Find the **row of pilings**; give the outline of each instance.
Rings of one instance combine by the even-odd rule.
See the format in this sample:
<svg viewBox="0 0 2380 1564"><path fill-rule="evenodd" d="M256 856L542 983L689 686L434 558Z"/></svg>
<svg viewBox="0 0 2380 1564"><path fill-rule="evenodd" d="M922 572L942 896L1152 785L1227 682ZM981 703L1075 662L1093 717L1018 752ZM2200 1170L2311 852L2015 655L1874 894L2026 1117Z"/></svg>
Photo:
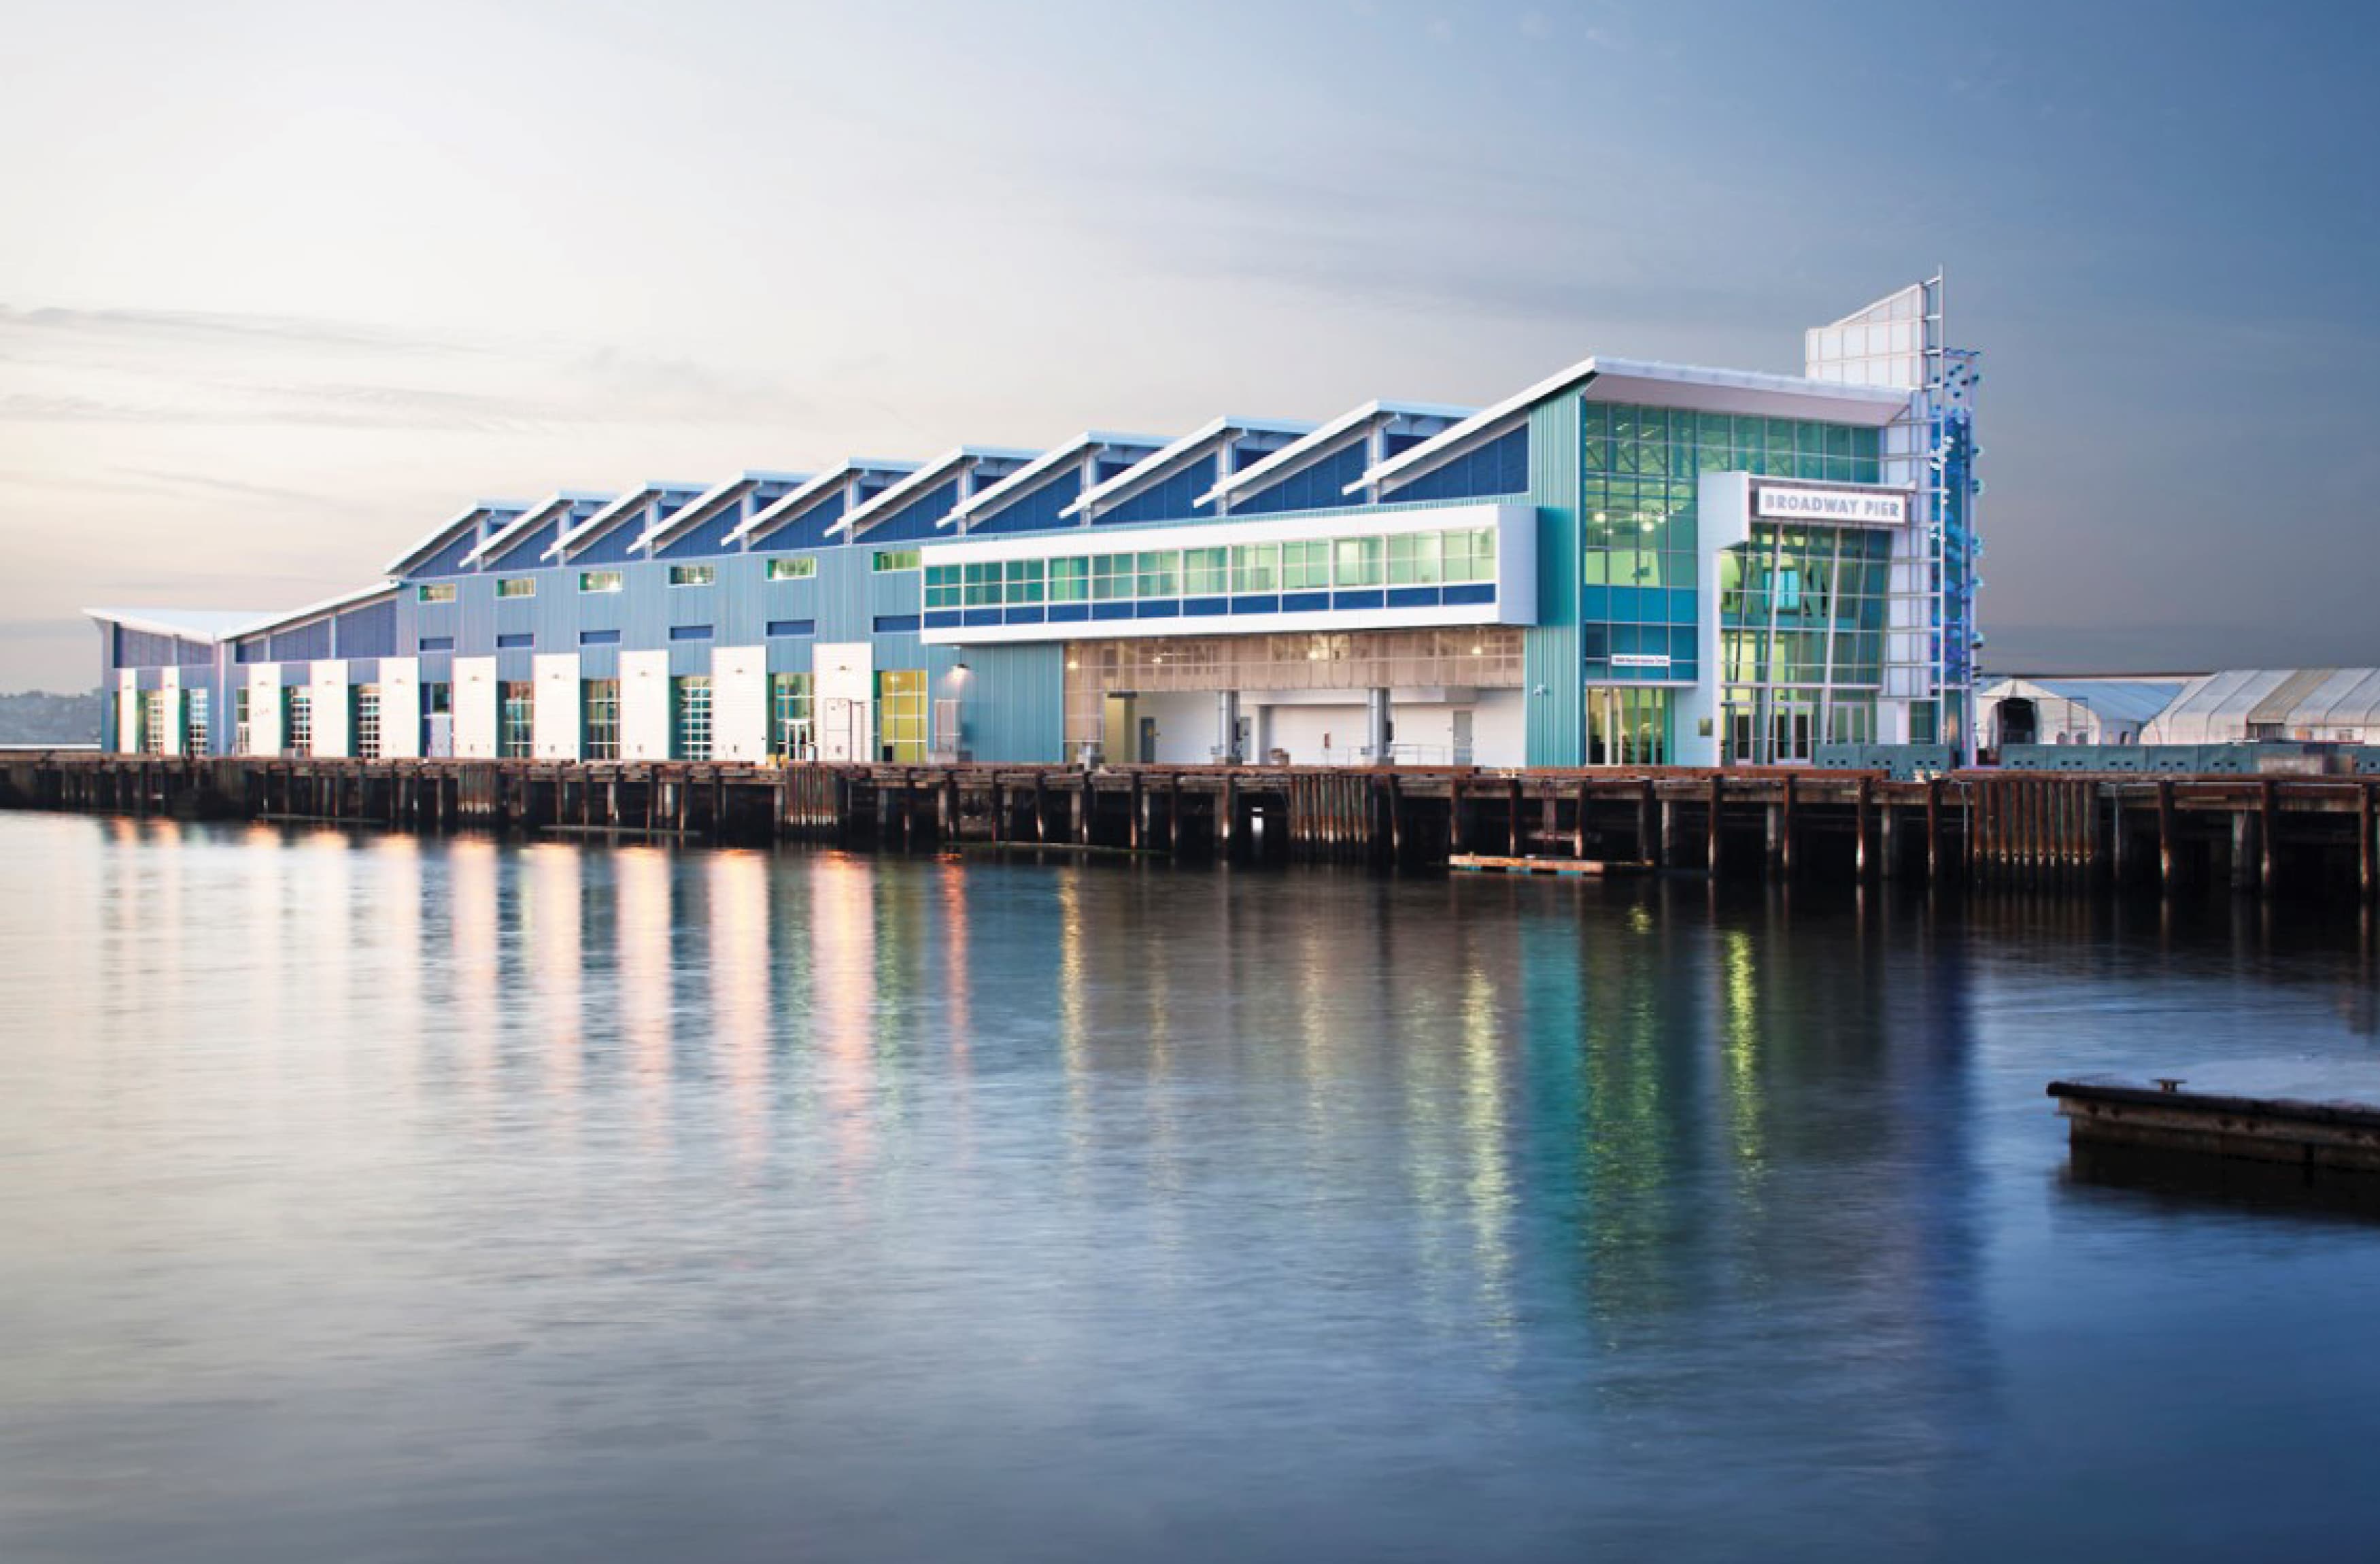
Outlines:
<svg viewBox="0 0 2380 1564"><path fill-rule="evenodd" d="M0 806L433 830L477 829L727 843L795 841L896 851L1000 850L1154 855L1172 858L1487 868L1512 872L1679 872L1795 879L1910 879L2045 890L2105 884L2215 885L2257 893L2380 893L2379 781L2362 778L2147 778L1973 772L1900 782L1876 773L1803 770L1485 770L1467 768L862 766L155 757L67 751L0 751Z"/></svg>

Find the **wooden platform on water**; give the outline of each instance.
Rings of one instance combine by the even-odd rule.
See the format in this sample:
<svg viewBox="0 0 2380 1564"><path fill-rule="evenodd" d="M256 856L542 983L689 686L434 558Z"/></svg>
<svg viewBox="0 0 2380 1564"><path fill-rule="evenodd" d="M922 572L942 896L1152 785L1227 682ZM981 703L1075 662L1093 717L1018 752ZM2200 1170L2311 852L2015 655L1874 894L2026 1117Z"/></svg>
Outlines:
<svg viewBox="0 0 2380 1564"><path fill-rule="evenodd" d="M2145 1080L2107 1076L2052 1081L2046 1089L2068 1121L2072 1147L2282 1165L2325 1174L2380 1175L2380 1063L2285 1061L2232 1061Z"/></svg>
<svg viewBox="0 0 2380 1564"><path fill-rule="evenodd" d="M1653 872L1657 867L1645 862L1505 856L1461 854L1449 856L1448 867L1452 870L1531 875L1603 876Z"/></svg>

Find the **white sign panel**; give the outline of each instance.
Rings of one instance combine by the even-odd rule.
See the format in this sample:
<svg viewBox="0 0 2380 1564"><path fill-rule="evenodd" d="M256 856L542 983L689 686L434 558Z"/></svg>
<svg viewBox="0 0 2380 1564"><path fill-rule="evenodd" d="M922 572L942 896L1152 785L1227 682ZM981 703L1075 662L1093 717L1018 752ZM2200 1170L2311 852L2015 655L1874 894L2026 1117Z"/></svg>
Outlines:
<svg viewBox="0 0 2380 1564"><path fill-rule="evenodd" d="M1671 659L1666 654L1612 654L1609 661L1613 667L1654 668L1666 669L1671 665Z"/></svg>
<svg viewBox="0 0 2380 1564"><path fill-rule="evenodd" d="M1905 524L1908 516L1909 495L1899 491L1882 490L1852 491L1761 484L1755 490L1755 515L1763 518L1895 526Z"/></svg>

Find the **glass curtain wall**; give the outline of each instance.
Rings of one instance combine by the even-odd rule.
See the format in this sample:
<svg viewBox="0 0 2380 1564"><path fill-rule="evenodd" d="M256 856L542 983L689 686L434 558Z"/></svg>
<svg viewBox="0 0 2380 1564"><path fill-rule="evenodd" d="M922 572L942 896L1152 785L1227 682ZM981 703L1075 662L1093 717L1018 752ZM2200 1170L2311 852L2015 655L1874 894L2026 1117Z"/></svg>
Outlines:
<svg viewBox="0 0 2380 1564"><path fill-rule="evenodd" d="M1719 588L1724 756L1730 763L1764 764L1808 762L1819 742L1872 742L1881 680L1891 536L1883 530L1757 524L1751 543L1722 555Z"/></svg>
<svg viewBox="0 0 2380 1564"><path fill-rule="evenodd" d="M498 758L528 758L532 756L534 685L528 681L505 681L499 684L498 734Z"/></svg>
<svg viewBox="0 0 2380 1564"><path fill-rule="evenodd" d="M688 675L672 679L673 751L674 758L707 762L712 757L712 686L709 675Z"/></svg>
<svg viewBox="0 0 2380 1564"><path fill-rule="evenodd" d="M582 747L585 758L591 761L617 761L621 756L620 686L617 679L593 679L582 681Z"/></svg>
<svg viewBox="0 0 2380 1564"><path fill-rule="evenodd" d="M815 759L815 734L813 721L812 674L805 673L772 674L771 692L771 753L783 761Z"/></svg>
<svg viewBox="0 0 2380 1564"><path fill-rule="evenodd" d="M899 764L922 764L927 758L929 734L927 676L923 670L885 670L877 674L879 741L884 760Z"/></svg>

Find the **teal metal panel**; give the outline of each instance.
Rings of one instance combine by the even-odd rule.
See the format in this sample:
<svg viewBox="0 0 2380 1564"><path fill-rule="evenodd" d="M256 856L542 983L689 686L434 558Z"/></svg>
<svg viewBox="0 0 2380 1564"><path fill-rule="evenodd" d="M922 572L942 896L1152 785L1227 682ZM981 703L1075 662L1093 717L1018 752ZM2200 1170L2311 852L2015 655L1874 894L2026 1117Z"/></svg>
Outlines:
<svg viewBox="0 0 2380 1564"><path fill-rule="evenodd" d="M962 742L976 760L1044 764L1062 762L1064 649L1060 643L961 648L953 661L968 663L961 706Z"/></svg>
<svg viewBox="0 0 2380 1564"><path fill-rule="evenodd" d="M1530 413L1530 498L1537 509L1537 624L1524 633L1526 763L1535 766L1576 766L1584 759L1584 695L1579 628L1580 535L1579 521L1581 434L1578 394L1569 392L1536 406Z"/></svg>

